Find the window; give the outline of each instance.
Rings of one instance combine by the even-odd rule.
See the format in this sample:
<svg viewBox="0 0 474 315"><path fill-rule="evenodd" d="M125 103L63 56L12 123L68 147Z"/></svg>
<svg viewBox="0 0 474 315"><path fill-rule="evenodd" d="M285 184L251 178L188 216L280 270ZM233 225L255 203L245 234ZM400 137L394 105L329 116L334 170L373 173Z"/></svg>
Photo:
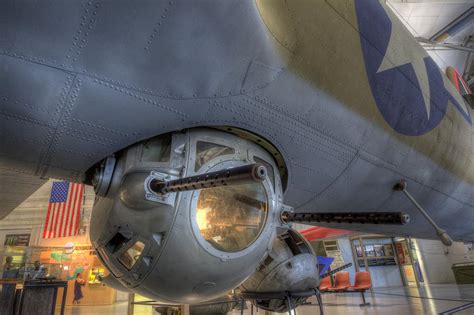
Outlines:
<svg viewBox="0 0 474 315"><path fill-rule="evenodd" d="M107 243L106 247L112 254L116 252L126 244L130 239L121 233L119 232L114 235L114 237Z"/></svg>
<svg viewBox="0 0 474 315"><path fill-rule="evenodd" d="M133 267L140 257L145 247L145 244L139 241L138 240L135 244L126 251L119 257L119 261L129 270Z"/></svg>
<svg viewBox="0 0 474 315"><path fill-rule="evenodd" d="M195 171L197 171L205 164L213 159L223 155L234 154L235 150L232 148L225 146L213 143L198 141L196 145L196 154Z"/></svg>
<svg viewBox="0 0 474 315"><path fill-rule="evenodd" d="M153 138L144 142L143 147L142 153L141 160L147 162L165 162L169 161L170 157L171 147L171 134L166 134Z"/></svg>
<svg viewBox="0 0 474 315"><path fill-rule="evenodd" d="M224 252L236 252L244 249L249 246L256 240L263 229L267 215L268 209L268 198L265 189L261 183L250 183L248 184L234 185L212 188L201 190L197 204L196 215L197 224L200 232L204 239L215 248Z"/></svg>

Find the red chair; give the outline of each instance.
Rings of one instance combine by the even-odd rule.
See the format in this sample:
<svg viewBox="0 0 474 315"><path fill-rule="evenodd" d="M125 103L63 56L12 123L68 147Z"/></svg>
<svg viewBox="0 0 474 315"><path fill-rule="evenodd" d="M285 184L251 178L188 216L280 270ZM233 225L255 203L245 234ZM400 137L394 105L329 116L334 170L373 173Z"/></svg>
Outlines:
<svg viewBox="0 0 474 315"><path fill-rule="evenodd" d="M361 293L363 301L363 304L360 304L360 306L367 306L371 304L366 302L364 292L372 287L371 277L369 272L356 272L355 277L354 285L349 288L350 290Z"/></svg>
<svg viewBox="0 0 474 315"><path fill-rule="evenodd" d="M346 291L351 285L350 281L349 272L336 272L335 277L334 286L330 287L327 291L335 292L339 292Z"/></svg>
<svg viewBox="0 0 474 315"><path fill-rule="evenodd" d="M331 285L331 280L329 276L326 277L321 279L320 285L319 288L320 292L326 292L330 288L332 284Z"/></svg>

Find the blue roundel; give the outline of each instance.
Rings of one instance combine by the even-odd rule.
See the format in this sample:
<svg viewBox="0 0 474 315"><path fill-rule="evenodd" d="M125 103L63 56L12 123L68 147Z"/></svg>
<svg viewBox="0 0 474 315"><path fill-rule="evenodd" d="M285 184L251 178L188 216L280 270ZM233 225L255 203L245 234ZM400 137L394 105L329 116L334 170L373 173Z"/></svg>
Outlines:
<svg viewBox="0 0 474 315"><path fill-rule="evenodd" d="M420 85L414 65L409 62L404 64L396 65L392 68L381 71L379 70L388 51L392 33L392 21L379 1L355 0L361 44L368 78L374 99L380 112L388 124L399 133L410 136L416 136L424 134L435 128L440 123L447 111L448 100L452 101L456 108L463 116L470 125L471 123L470 116L445 88L441 72L431 57L427 56L422 59L428 80L429 89ZM403 54L403 49L399 50Z"/></svg>

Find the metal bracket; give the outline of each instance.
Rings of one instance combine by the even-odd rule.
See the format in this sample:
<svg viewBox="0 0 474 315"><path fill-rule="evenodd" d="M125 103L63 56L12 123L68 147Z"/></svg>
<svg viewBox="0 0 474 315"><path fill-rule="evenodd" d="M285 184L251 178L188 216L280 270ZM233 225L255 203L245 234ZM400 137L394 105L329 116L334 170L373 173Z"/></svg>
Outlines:
<svg viewBox="0 0 474 315"><path fill-rule="evenodd" d="M106 195L110 185L115 167L116 161L115 156L110 156L103 160L98 171L95 176L92 183L93 183L95 193L99 196L104 196Z"/></svg>
<svg viewBox="0 0 474 315"><path fill-rule="evenodd" d="M152 181L160 181L164 182L178 178L172 175L155 171L151 171L149 176L145 180L144 185L145 195L145 199L151 201L165 204L173 206L175 202L176 193L157 194L149 188Z"/></svg>
<svg viewBox="0 0 474 315"><path fill-rule="evenodd" d="M404 179L400 181L393 186L393 190L403 192L408 199L412 202L415 207L427 220L434 228L437 235L441 242L446 246L451 246L453 242L451 238L444 229L440 228L423 208L407 190L407 183Z"/></svg>
<svg viewBox="0 0 474 315"><path fill-rule="evenodd" d="M280 218L280 223L281 227L286 228L291 228L292 226L292 222L286 219L290 216L294 214L294 208L288 205L286 205L282 204L281 206L279 218Z"/></svg>

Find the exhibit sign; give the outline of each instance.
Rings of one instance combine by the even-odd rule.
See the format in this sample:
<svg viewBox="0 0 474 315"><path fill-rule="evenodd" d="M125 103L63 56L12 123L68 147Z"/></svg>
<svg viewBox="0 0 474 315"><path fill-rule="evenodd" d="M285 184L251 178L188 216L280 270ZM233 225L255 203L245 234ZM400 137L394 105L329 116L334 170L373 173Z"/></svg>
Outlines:
<svg viewBox="0 0 474 315"><path fill-rule="evenodd" d="M30 238L30 234L7 234L6 236L4 245L13 246L28 246L29 244Z"/></svg>

